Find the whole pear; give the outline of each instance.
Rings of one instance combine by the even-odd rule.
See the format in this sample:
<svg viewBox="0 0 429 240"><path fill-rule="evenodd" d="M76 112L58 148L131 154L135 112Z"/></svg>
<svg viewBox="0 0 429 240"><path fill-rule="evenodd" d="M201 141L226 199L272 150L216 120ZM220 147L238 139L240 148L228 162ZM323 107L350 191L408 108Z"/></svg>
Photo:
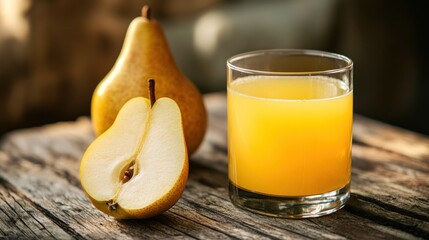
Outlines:
<svg viewBox="0 0 429 240"><path fill-rule="evenodd" d="M142 8L142 16L136 17L131 23L128 28L122 49L116 62L111 70L99 84L95 90L92 98L91 115L96 134L99 135L108 129L113 123L121 107L129 100L135 97L148 97L148 79L153 78L157 79L157 96L170 98L177 102L181 111L182 115L185 139L189 154L192 154L198 147L202 141L207 127L207 116L201 93L191 81L184 76L177 66L173 58L161 26L156 20L150 17L150 7L146 6Z"/></svg>

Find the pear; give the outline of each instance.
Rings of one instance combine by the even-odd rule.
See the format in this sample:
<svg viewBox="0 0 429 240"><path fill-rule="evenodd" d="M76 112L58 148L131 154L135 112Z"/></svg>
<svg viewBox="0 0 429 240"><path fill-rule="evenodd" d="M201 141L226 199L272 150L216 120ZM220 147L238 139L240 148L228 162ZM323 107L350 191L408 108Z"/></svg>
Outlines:
<svg viewBox="0 0 429 240"><path fill-rule="evenodd" d="M184 190L188 174L188 156L183 132L180 109L174 100L167 98L161 98L155 102L154 93L154 88L152 88L151 101L142 97L132 98L122 107L111 127L92 142L86 151L82 159L80 169L80 178L83 189L95 207L105 213L118 219L137 218L148 218L162 213L174 205L179 199Z"/></svg>
<svg viewBox="0 0 429 240"><path fill-rule="evenodd" d="M201 94L194 84L183 75L175 63L160 25L156 20L150 18L150 14L149 7L145 6L142 10L142 16L135 18L131 23L128 28L123 46L119 56L115 64L111 70L99 84L95 90L92 98L91 115L96 134L100 134L110 127L121 108L129 99L140 96L148 97L147 92L147 79L154 78L157 80L157 95L160 97L168 97L176 101L180 108L182 113L184 132L189 154L192 154L198 147L202 141L206 130L207 122L206 112Z"/></svg>

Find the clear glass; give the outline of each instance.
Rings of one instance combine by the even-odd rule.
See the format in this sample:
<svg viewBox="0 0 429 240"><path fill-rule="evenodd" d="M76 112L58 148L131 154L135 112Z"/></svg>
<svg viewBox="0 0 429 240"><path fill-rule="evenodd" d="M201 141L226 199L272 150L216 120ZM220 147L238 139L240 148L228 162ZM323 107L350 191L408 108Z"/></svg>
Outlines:
<svg viewBox="0 0 429 240"><path fill-rule="evenodd" d="M344 206L350 195L353 106L353 63L348 57L332 53L312 50L288 49L256 51L233 56L227 62L228 128L228 159L229 193L231 201L238 207L265 215L289 218L302 218L322 216L336 211Z"/></svg>

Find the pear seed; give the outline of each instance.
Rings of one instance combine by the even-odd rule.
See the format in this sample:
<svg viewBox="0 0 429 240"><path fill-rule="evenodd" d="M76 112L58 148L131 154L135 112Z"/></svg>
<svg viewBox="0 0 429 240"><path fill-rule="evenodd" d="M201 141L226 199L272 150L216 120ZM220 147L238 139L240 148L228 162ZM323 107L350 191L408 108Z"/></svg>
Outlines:
<svg viewBox="0 0 429 240"><path fill-rule="evenodd" d="M124 174L123 181L124 183L129 181L131 178L133 174L132 170L127 170L127 172L126 170Z"/></svg>
<svg viewBox="0 0 429 240"><path fill-rule="evenodd" d="M108 210L111 211L115 211L117 209L118 205L119 204L112 201L114 200L110 200L106 202L107 207L108 205Z"/></svg>
<svg viewBox="0 0 429 240"><path fill-rule="evenodd" d="M133 177L134 165L133 165L129 167L129 169L124 172L124 177L123 175L122 183L126 183L127 182Z"/></svg>

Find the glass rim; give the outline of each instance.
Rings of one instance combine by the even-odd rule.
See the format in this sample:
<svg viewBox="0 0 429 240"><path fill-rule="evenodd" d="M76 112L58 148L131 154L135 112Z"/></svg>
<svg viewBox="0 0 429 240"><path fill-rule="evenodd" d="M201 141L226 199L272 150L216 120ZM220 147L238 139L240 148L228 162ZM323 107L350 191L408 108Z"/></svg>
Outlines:
<svg viewBox="0 0 429 240"><path fill-rule="evenodd" d="M353 61L349 58L343 55L335 53L323 51L308 49L267 49L263 50L259 50L246 52L235 55L227 59L227 67L233 70L238 71L245 73L252 74L275 75L310 75L329 74L333 74L350 71L353 67ZM241 67L234 65L235 61L247 58L256 56L270 54L283 54L286 56L297 56L301 55L318 57L322 57L344 61L346 66L342 67L329 69L325 70L311 71L298 71L294 72L290 71L269 71L253 69L249 68Z"/></svg>

